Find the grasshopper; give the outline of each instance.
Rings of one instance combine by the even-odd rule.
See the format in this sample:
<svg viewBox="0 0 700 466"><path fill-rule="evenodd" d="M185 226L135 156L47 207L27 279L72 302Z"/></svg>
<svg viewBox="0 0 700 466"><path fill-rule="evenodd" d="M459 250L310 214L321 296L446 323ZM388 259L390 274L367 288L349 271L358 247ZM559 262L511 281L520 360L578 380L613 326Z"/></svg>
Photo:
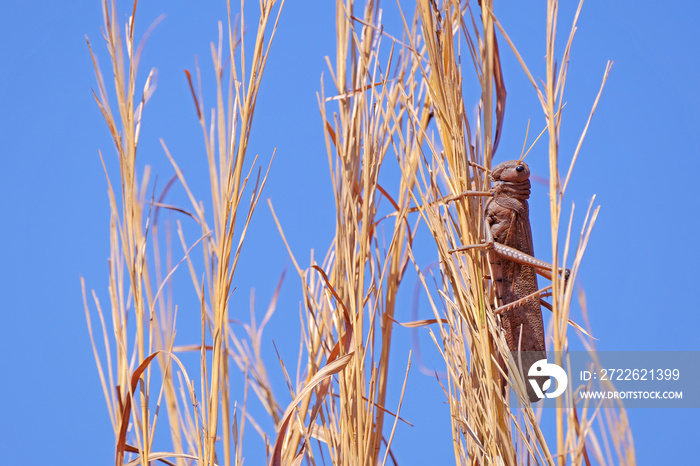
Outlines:
<svg viewBox="0 0 700 466"><path fill-rule="evenodd" d="M551 265L534 258L532 235L529 220L528 200L530 193L529 167L522 161L514 160L501 163L490 174L494 184L485 207L485 215L488 225L488 244L476 246L486 248L493 275L499 308L495 312L501 316L501 321L508 346L525 376L532 364L541 359L547 359L542 315L540 305L545 291L538 288L536 272L551 279ZM525 379L528 396L531 402L540 401L533 388ZM549 377L534 377L540 388ZM467 246L454 250L459 251L475 247ZM568 279L568 270L562 270L564 277Z"/></svg>

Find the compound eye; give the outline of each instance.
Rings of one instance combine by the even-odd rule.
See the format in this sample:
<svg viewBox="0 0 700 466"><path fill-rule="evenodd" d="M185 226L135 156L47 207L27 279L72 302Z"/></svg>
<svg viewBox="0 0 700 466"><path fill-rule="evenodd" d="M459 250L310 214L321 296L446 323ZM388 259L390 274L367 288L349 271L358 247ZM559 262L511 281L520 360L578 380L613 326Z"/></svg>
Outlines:
<svg viewBox="0 0 700 466"><path fill-rule="evenodd" d="M515 168L517 172L521 172L524 171L525 167L523 165L519 165Z"/></svg>

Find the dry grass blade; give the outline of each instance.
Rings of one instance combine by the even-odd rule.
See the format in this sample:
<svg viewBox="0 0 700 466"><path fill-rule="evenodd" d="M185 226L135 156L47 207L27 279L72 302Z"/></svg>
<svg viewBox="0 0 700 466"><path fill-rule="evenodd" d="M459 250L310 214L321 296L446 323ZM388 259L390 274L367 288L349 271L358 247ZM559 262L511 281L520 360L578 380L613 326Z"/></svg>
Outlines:
<svg viewBox="0 0 700 466"><path fill-rule="evenodd" d="M349 353L329 363L317 372L299 392L296 397L288 407L283 416L278 432L278 436L274 446L271 465L282 465L282 446L285 439L285 435L289 424L293 418L297 405L321 382L344 369L353 357L354 353Z"/></svg>

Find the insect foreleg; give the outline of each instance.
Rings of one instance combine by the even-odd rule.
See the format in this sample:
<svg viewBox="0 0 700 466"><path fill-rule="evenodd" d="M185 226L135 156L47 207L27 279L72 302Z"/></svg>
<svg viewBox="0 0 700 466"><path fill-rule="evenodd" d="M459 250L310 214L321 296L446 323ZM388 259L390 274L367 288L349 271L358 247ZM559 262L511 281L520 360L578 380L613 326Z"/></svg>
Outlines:
<svg viewBox="0 0 700 466"><path fill-rule="evenodd" d="M445 205L468 196L478 196L487 197L492 196L491 191L465 191L460 193L444 197L435 201L430 202L422 206L418 206L408 209L407 213L414 213L420 211L428 206Z"/></svg>

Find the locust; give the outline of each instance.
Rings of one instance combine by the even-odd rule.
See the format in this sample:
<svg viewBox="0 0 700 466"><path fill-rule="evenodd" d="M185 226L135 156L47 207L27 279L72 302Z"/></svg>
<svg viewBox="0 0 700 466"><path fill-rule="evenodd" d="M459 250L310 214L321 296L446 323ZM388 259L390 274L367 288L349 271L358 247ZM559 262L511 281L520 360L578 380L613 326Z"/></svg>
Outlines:
<svg viewBox="0 0 700 466"><path fill-rule="evenodd" d="M499 308L495 311L500 317L507 344L524 376L535 362L547 358L541 304L541 300L546 290L539 290L536 273L551 278L552 265L535 258L530 224L528 199L530 195L529 167L523 161L513 160L501 163L491 171L491 179L494 184L485 207L485 218L488 225L487 243L479 246L487 249ZM529 401L540 401L532 386L525 380ZM548 377L534 377L541 389ZM561 269L564 279L568 278L568 270ZM476 246L465 246L454 251L465 250ZM505 364L501 364L505 373Z"/></svg>

